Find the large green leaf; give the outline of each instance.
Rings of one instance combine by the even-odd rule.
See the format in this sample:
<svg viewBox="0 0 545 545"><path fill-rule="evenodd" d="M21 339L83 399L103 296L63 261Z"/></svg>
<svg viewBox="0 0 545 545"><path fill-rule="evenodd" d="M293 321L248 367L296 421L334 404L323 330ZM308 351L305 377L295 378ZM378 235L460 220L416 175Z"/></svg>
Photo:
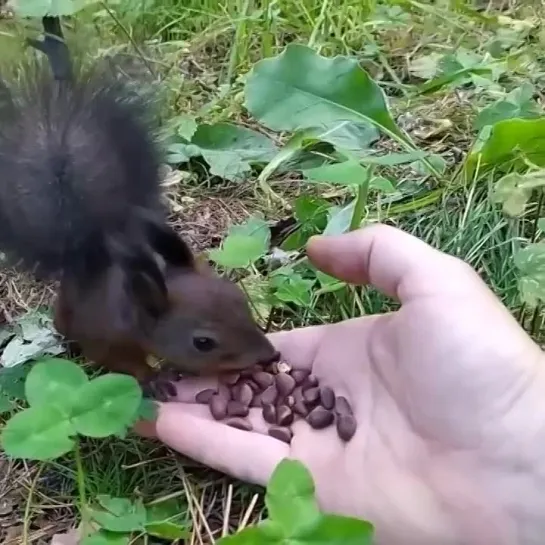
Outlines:
<svg viewBox="0 0 545 545"><path fill-rule="evenodd" d="M310 527L315 526L321 516L315 496L315 486L311 475L307 468L300 462L296 460L284 459L276 468L271 477L267 487L265 502L271 519L277 524L281 525L287 535L300 535Z"/></svg>
<svg viewBox="0 0 545 545"><path fill-rule="evenodd" d="M68 413L72 400L77 394L78 389L88 381L86 374L78 365L68 360L57 358L46 358L35 364L29 373L25 383L26 398L31 406L36 406L42 404L53 403L60 407L65 407Z"/></svg>
<svg viewBox="0 0 545 545"><path fill-rule="evenodd" d="M72 422L78 433L91 437L104 437L122 432L129 425L133 422L141 403L142 397L142 391L136 379L127 375L110 374L102 376L90 381L78 390L78 395L72 406Z"/></svg>
<svg viewBox="0 0 545 545"><path fill-rule="evenodd" d="M516 118L500 121L491 127L487 137L481 136L477 141L467 160L466 169L470 177L478 164L483 169L502 165L508 162L523 165L523 157L538 166L545 166L545 118L533 119L522 119Z"/></svg>
<svg viewBox="0 0 545 545"><path fill-rule="evenodd" d="M10 456L17 458L40 460L50 460L65 454L73 448L74 442L70 435L74 433L70 422L62 410L53 404L31 407L16 414L7 422L2 433L2 446L5 452Z"/></svg>
<svg viewBox="0 0 545 545"><path fill-rule="evenodd" d="M273 141L266 136L262 134L247 128L226 123L219 123L212 125L203 124L199 126L192 136L191 142L174 144L169 147L170 157L170 162L184 162L193 157L202 156L209 165L213 175L233 181L237 181L246 178L254 163L264 163L270 161L278 151Z"/></svg>
<svg viewBox="0 0 545 545"><path fill-rule="evenodd" d="M248 77L245 88L245 104L250 113L271 130L293 132L311 128L327 130L336 123L343 121L352 121L366 124L371 123L390 134L406 139L395 123L389 112L384 94L377 84L361 67L356 59L339 56L332 58L323 57L307 46L290 43L278 57L265 59L255 64Z"/></svg>

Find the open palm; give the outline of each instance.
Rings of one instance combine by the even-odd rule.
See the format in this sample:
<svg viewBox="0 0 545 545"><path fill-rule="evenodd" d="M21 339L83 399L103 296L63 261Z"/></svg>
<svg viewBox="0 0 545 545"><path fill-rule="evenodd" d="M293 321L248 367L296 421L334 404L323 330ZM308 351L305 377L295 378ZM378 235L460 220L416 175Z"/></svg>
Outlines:
<svg viewBox="0 0 545 545"><path fill-rule="evenodd" d="M243 432L212 420L206 407L193 403L195 392L209 385L209 381L185 380L178 385L178 402L163 404L153 433L171 447L210 466L250 482L264 484L280 460L287 456L301 459L313 473L321 506L326 510L369 519L376 527L377 544L518 544L527 522L518 519L520 511L511 507L513 494L529 497L540 493L517 466L531 461L532 455L524 450L539 441L545 419L542 353L469 266L395 229L384 226L375 226L345 236L314 239L309 248L309 256L320 269L348 282L370 284L401 302L400 310L387 314L358 318L340 323L273 334L272 339L286 360L294 367L310 368L319 380L350 400L359 423L357 433L349 443L340 442L334 427L315 432L305 421L295 422L291 446L270 437L258 409L250 415L255 431Z"/></svg>

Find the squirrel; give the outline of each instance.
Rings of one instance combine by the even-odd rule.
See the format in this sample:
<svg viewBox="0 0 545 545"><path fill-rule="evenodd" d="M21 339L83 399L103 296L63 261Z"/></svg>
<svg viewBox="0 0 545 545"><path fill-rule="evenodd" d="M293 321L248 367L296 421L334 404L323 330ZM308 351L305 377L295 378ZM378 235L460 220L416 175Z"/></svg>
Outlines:
<svg viewBox="0 0 545 545"><path fill-rule="evenodd" d="M123 81L95 68L73 74L56 17L44 17L45 41L32 44L46 54L50 63L37 63L14 82L0 82L0 251L40 279L57 279L59 285L54 304L54 326L61 335L76 345L87 359L111 371L131 374L143 384L146 392L164 401L174 394L172 369L181 374L212 374L235 371L274 362L280 356L253 317L245 294L235 283L217 274L206 262L198 260L185 240L167 224L167 212L162 200L160 179L161 153L155 139L148 101L131 90ZM165 362L165 372L155 371L147 361L150 355Z"/></svg>

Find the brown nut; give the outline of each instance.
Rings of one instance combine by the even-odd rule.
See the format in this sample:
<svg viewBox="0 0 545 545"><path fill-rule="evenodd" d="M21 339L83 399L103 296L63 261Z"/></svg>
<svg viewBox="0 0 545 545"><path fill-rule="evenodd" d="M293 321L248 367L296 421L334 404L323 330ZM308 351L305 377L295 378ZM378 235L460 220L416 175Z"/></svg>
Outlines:
<svg viewBox="0 0 545 545"><path fill-rule="evenodd" d="M277 418L277 412L276 407L272 404L264 404L262 414L263 418L267 423L272 424L276 424Z"/></svg>
<svg viewBox="0 0 545 545"><path fill-rule="evenodd" d="M249 409L248 405L242 403L242 402L236 400L232 400L227 403L226 411L228 416L237 417L246 417L249 413Z"/></svg>
<svg viewBox="0 0 545 545"><path fill-rule="evenodd" d="M320 398L320 392L319 388L315 387L307 390L304 390L302 395L303 395L304 402L309 405L312 405L317 404Z"/></svg>
<svg viewBox="0 0 545 545"><path fill-rule="evenodd" d="M325 386L320 388L320 399L321 405L325 408L329 410L333 409L335 405L335 395L333 389L327 386Z"/></svg>
<svg viewBox="0 0 545 545"><path fill-rule="evenodd" d="M231 399L233 399L233 394L230 387L224 384L220 383L218 386L217 392L216 394L227 401Z"/></svg>
<svg viewBox="0 0 545 545"><path fill-rule="evenodd" d="M250 407L257 408L263 407L262 406L262 394L255 394L250 404Z"/></svg>
<svg viewBox="0 0 545 545"><path fill-rule="evenodd" d="M245 384L246 384L251 388L255 395L256 394L261 393L262 389L254 380L247 378L245 378Z"/></svg>
<svg viewBox="0 0 545 545"><path fill-rule="evenodd" d="M292 393L296 385L294 378L290 375L286 373L281 373L275 376L275 382L276 388L281 397L286 397Z"/></svg>
<svg viewBox="0 0 545 545"><path fill-rule="evenodd" d="M320 406L316 406L309 414L306 419L310 426L315 429L324 429L332 424L334 420L334 413Z"/></svg>
<svg viewBox="0 0 545 545"><path fill-rule="evenodd" d="M253 374L252 379L262 390L266 389L274 383L274 376L270 373L264 371L260 371Z"/></svg>
<svg viewBox="0 0 545 545"><path fill-rule="evenodd" d="M236 384L240 377L240 373L224 373L219 376L219 381L223 384L230 386L232 386Z"/></svg>
<svg viewBox="0 0 545 545"><path fill-rule="evenodd" d="M277 390L275 386L276 385L272 385L266 389L261 395L261 400L263 404L273 404L276 400L277 394Z"/></svg>
<svg viewBox="0 0 545 545"><path fill-rule="evenodd" d="M248 420L243 418L232 417L225 420L225 423L230 426L244 431L251 431L253 428L251 424Z"/></svg>
<svg viewBox="0 0 545 545"><path fill-rule="evenodd" d="M309 375L308 375L304 381L303 380L302 387L303 391L308 390L306 389L314 388L318 386L318 380L316 376L311 374Z"/></svg>
<svg viewBox="0 0 545 545"><path fill-rule="evenodd" d="M342 414L337 416L336 425L337 432L340 438L344 441L349 441L354 435L356 431L357 427L357 423L355 418L351 415L346 414Z"/></svg>
<svg viewBox="0 0 545 545"><path fill-rule="evenodd" d="M293 433L291 429L287 427L275 426L271 426L268 431L268 434L272 437L289 444L293 436Z"/></svg>
<svg viewBox="0 0 545 545"><path fill-rule="evenodd" d="M310 374L310 370L304 369L293 369L290 374L294 379L297 385L301 385Z"/></svg>
<svg viewBox="0 0 545 545"><path fill-rule="evenodd" d="M249 406L254 396L254 392L248 383L241 383L237 388L234 394L234 398L238 401L247 406Z"/></svg>
<svg viewBox="0 0 545 545"><path fill-rule="evenodd" d="M284 405L280 405L276 411L276 423L281 426L288 426L292 424L294 420L294 415L292 411L288 406Z"/></svg>
<svg viewBox="0 0 545 545"><path fill-rule="evenodd" d="M209 403L209 409L212 415L215 420L221 420L225 418L227 414L227 407L228 399L221 395L215 394L211 399Z"/></svg>
<svg viewBox="0 0 545 545"><path fill-rule="evenodd" d="M195 397L196 404L197 403L202 404L209 404L212 397L215 395L216 391L212 388L208 388L197 393Z"/></svg>
<svg viewBox="0 0 545 545"><path fill-rule="evenodd" d="M351 406L348 401L344 396L337 396L335 402L335 412L339 415L353 415L353 411Z"/></svg>

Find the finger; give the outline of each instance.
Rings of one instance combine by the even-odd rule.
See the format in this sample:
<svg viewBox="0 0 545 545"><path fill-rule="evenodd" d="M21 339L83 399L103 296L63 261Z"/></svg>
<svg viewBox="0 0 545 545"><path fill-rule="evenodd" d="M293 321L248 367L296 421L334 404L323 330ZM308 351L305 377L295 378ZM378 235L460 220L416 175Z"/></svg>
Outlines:
<svg viewBox="0 0 545 545"><path fill-rule="evenodd" d="M161 405L158 418L155 424L155 434L158 439L175 450L205 465L239 479L256 484L264 485L281 459L289 455L289 445L262 433L250 432L237 429L212 419L205 413L206 407L176 403L166 403Z"/></svg>
<svg viewBox="0 0 545 545"><path fill-rule="evenodd" d="M332 276L353 284L371 284L385 294L403 302L415 296L441 292L442 294L470 290L482 290L484 285L476 273L461 261L435 249L419 239L396 228L384 225L373 225L341 235L313 237L309 242L307 250L309 258L319 269Z"/></svg>

